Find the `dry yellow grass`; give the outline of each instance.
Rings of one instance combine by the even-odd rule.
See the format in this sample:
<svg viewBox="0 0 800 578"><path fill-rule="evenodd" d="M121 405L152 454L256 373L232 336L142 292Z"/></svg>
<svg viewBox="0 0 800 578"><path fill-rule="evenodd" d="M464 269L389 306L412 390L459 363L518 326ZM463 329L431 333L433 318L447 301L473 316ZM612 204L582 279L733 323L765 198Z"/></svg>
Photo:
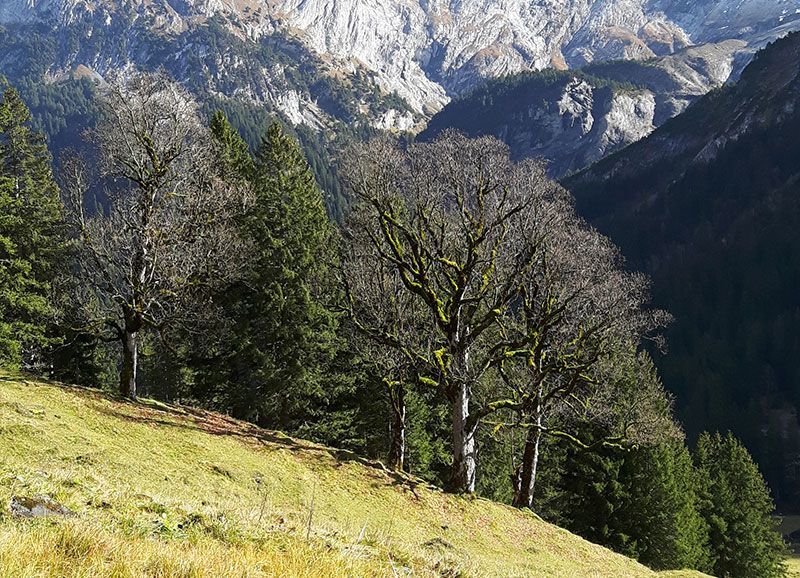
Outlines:
<svg viewBox="0 0 800 578"><path fill-rule="evenodd" d="M451 496L410 477L398 476L353 455L270 432L215 414L151 402L122 403L88 390L51 385L19 376L0 375L0 556L0 577L211 577L492 576L645 578L658 576L638 563L581 539L532 515L485 500ZM49 494L78 514L74 519L17 521L4 512L12 495ZM695 572L657 575L675 578L699 577Z"/></svg>
<svg viewBox="0 0 800 578"><path fill-rule="evenodd" d="M8 524L0 530L0 576L11 578L63 577L67 576L124 578L147 577L249 577L262 576L294 578L322 576L360 576L389 575L389 568L381 569L373 564L326 549L318 548L287 536L263 543L228 544L211 539L185 540L163 540L110 533L100 526L84 522Z"/></svg>

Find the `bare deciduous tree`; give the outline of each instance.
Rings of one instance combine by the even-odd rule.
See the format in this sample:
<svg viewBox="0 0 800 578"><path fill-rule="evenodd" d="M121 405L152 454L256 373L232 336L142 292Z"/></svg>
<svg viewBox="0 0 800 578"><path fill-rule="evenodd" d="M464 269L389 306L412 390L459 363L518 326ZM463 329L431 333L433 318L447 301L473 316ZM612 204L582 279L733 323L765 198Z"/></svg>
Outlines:
<svg viewBox="0 0 800 578"><path fill-rule="evenodd" d="M96 171L76 155L65 160L62 178L68 193L68 210L77 235L81 284L81 300L90 329L102 339L122 343L120 393L131 398L136 396L137 334L148 327L162 334L169 327L186 322L208 304L205 290L213 281L233 276L239 260L235 258L238 240L231 225L231 216L245 204L244 188L221 179L213 142L198 112L197 104L185 91L162 77L139 75L112 85L102 94L104 120L88 137L97 148L99 158ZM105 183L106 205L92 215L86 208L85 197L90 186Z"/></svg>
<svg viewBox="0 0 800 578"><path fill-rule="evenodd" d="M449 132L433 143L414 144L406 154L382 141L351 150L344 167L358 204L359 222L366 223L360 236L372 251L394 271L403 287L425 314L425 326L431 328L428 340L415 339L395 345L405 356L425 366L423 381L442 388L452 408L453 457L451 489L471 493L475 489L476 455L475 434L480 417L497 409L490 393L485 400L475 400L473 396L491 368L502 358L504 342L497 326L509 314L519 296L520 284L526 279L539 256L545 235L562 215L569 196L546 176L543 167L536 162L512 163L505 145L492 138L473 140Z"/></svg>
<svg viewBox="0 0 800 578"><path fill-rule="evenodd" d="M506 146L493 138L469 139L451 131L434 142L412 145L406 153L381 140L351 150L344 164L349 184L358 202L351 225L355 251L344 272L359 285L368 315L361 311L361 321L378 343L393 349L422 376L421 381L441 388L451 404L453 444L452 489L467 493L475 490L476 430L480 421L497 412L517 415L516 427L524 426L528 441L520 470L516 473L517 505L530 505L541 435L548 432L544 419L550 413L572 407L575 414L601 419L589 409L601 399L614 404L613 381L599 376L599 364L624 342L634 342L662 323L662 314L643 311L647 284L644 277L622 272L616 248L576 217L569 194L546 176L542 164L531 161L512 163ZM381 330L387 318L402 323L415 331L393 332L390 340ZM388 286L376 282L376 274L390 278Z"/></svg>
<svg viewBox="0 0 800 578"><path fill-rule="evenodd" d="M419 359L416 352L424 350L432 330L418 300L406 290L396 269L376 252L370 239L379 233L366 214L355 212L350 217L346 226L342 259L341 279L344 291L347 314L361 337L353 342L359 347L362 355L380 375L384 383L392 416L389 429L391 434L388 462L390 467L398 471L404 469L406 452L406 396L408 388L417 386L419 381L419 367L424 365L424 359Z"/></svg>
<svg viewBox="0 0 800 578"><path fill-rule="evenodd" d="M632 440L643 431L629 422L622 428L610 418L625 410L627 382L611 377L614 363L628 363L631 349L634 353L641 340L666 323L667 313L645 309L648 296L648 280L645 276L624 271L618 251L609 240L588 227L570 212L562 218L544 241L540 260L521 286L519 309L501 325L507 344L498 368L509 395L498 403L513 410L526 434L522 460L514 476L515 506L531 507L538 463L540 439L545 435L557 436L581 444L580 440L565 429L551 429L547 424L551 416L560 416L562 424L578 418L608 427L611 436L605 443L620 443ZM669 430L669 404L654 401L649 406L652 419L658 419ZM642 387L642 398L636 406L643 410L645 396L654 393Z"/></svg>

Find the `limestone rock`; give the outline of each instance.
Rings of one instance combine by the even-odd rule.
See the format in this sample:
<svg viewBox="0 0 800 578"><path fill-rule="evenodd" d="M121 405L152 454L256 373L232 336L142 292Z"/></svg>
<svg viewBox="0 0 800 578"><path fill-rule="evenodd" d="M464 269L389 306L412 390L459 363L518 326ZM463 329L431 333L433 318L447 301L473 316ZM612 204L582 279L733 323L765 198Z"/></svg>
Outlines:
<svg viewBox="0 0 800 578"><path fill-rule="evenodd" d="M621 59L645 59L677 53L690 46L738 38L751 52L790 30L800 28L800 0L693 0L440 0L180 0L3 0L0 4L0 24L47 22L56 27L87 19L100 28L125 17L118 14L124 5L161 34L177 34L206 22L210 16L221 16L230 30L249 42L279 31L294 37L332 63L332 68L348 72L360 67L370 71L384 91L402 96L418 114L429 116L440 109L454 96L465 93L483 79L521 71L582 66L594 62ZM376 124L401 128L409 126L408 120L383 116ZM296 97L291 97L286 107L294 122L310 122L295 110Z"/></svg>
<svg viewBox="0 0 800 578"><path fill-rule="evenodd" d="M18 518L66 517L72 517L76 514L48 496L42 495L32 497L12 496L9 509L13 517Z"/></svg>

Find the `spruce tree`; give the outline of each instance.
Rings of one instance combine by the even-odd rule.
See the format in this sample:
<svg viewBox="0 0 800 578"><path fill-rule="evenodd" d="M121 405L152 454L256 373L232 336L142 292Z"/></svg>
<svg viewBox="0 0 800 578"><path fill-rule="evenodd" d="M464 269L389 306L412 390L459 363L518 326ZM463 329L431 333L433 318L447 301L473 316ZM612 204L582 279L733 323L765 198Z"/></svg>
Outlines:
<svg viewBox="0 0 800 578"><path fill-rule="evenodd" d="M695 454L695 461L698 474L700 491L700 510L708 525L712 560L708 571L720 578L769 578L785 575L782 560L784 545L771 517L774 507L768 488L747 449L730 433L725 435L704 433L699 438Z"/></svg>
<svg viewBox="0 0 800 578"><path fill-rule="evenodd" d="M620 481L628 490L626 502L622 508L624 521L628 533L635 538L638 561L658 570L677 569L702 569L708 566L710 555L708 548L708 532L705 522L700 515L695 475L690 454L681 441L671 441L658 446L637 449L626 454L620 472Z"/></svg>
<svg viewBox="0 0 800 578"><path fill-rule="evenodd" d="M555 490L542 489L544 495L548 495L552 501L544 507L547 518L590 541L600 544L627 556L635 557L639 554L635 535L631 534L628 520L629 512L624 509L630 498L630 489L622 483L620 471L623 464L623 451L615 448L602 446L590 450L562 442L558 442L547 447L551 468L557 460L560 474L554 482ZM602 436L587 425L581 429L584 440Z"/></svg>
<svg viewBox="0 0 800 578"><path fill-rule="evenodd" d="M220 113L212 118L212 130L222 150L221 155L232 174L249 182L254 198L239 224L240 234L248 245L248 266L244 278L229 287L220 298L229 325L225 340L212 346L211 362L198 374L201 393L238 417L248 419L260 424L332 442L347 436L353 420L353 409L335 415L327 410L335 397L352 386L351 379L344 377L348 369L334 366L347 361L337 357L336 319L327 306L332 296L332 263L335 248L334 229L325 212L322 197L300 147L277 123L270 126L255 157L251 159L245 143Z"/></svg>
<svg viewBox="0 0 800 578"><path fill-rule="evenodd" d="M231 125L225 116L221 111L216 111L211 117L210 128L218 145L219 160L223 166L223 170L228 178L239 178L248 180L253 179L255 166L247 144L240 135Z"/></svg>
<svg viewBox="0 0 800 578"><path fill-rule="evenodd" d="M42 135L31 128L31 115L16 90L5 86L0 103L0 364L12 367L37 363L36 352L48 342L47 327L53 313L51 298L52 285L63 246L62 214L58 188L51 172L51 158Z"/></svg>
<svg viewBox="0 0 800 578"><path fill-rule="evenodd" d="M545 462L551 474L543 478L542 498L538 501L545 517L592 541L634 558L655 569L704 569L708 567L709 557L707 528L699 513L694 471L688 450L680 440L669 440L660 445L623 450L611 447L587 450L569 445L549 443L545 449Z"/></svg>

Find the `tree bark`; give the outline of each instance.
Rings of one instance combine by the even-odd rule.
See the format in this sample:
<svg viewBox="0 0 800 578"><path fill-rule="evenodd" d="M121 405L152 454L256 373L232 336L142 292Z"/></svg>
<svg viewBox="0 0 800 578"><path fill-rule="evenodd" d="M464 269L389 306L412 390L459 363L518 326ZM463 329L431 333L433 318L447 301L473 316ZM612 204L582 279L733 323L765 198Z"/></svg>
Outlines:
<svg viewBox="0 0 800 578"><path fill-rule="evenodd" d="M120 394L124 397L134 399L136 395L137 353L137 333L126 328L122 333L121 338L123 353L122 366L120 374Z"/></svg>
<svg viewBox="0 0 800 578"><path fill-rule="evenodd" d="M476 454L475 433L476 427L469 418L469 409L470 395L468 385L462 382L458 385L456 394L452 402L452 417L453 457L451 487L453 492L470 494L475 492Z"/></svg>
<svg viewBox="0 0 800 578"><path fill-rule="evenodd" d="M398 384L390 394L393 416L391 445L389 456L389 466L396 471L403 471L405 464L406 440L406 416L405 389L402 384Z"/></svg>
<svg viewBox="0 0 800 578"><path fill-rule="evenodd" d="M533 504L533 498L538 466L539 455L541 436L541 427L542 423L541 412L537 410L535 417L535 427L530 428L527 436L522 461L515 486L515 493L513 505L518 508L526 508L531 509Z"/></svg>

